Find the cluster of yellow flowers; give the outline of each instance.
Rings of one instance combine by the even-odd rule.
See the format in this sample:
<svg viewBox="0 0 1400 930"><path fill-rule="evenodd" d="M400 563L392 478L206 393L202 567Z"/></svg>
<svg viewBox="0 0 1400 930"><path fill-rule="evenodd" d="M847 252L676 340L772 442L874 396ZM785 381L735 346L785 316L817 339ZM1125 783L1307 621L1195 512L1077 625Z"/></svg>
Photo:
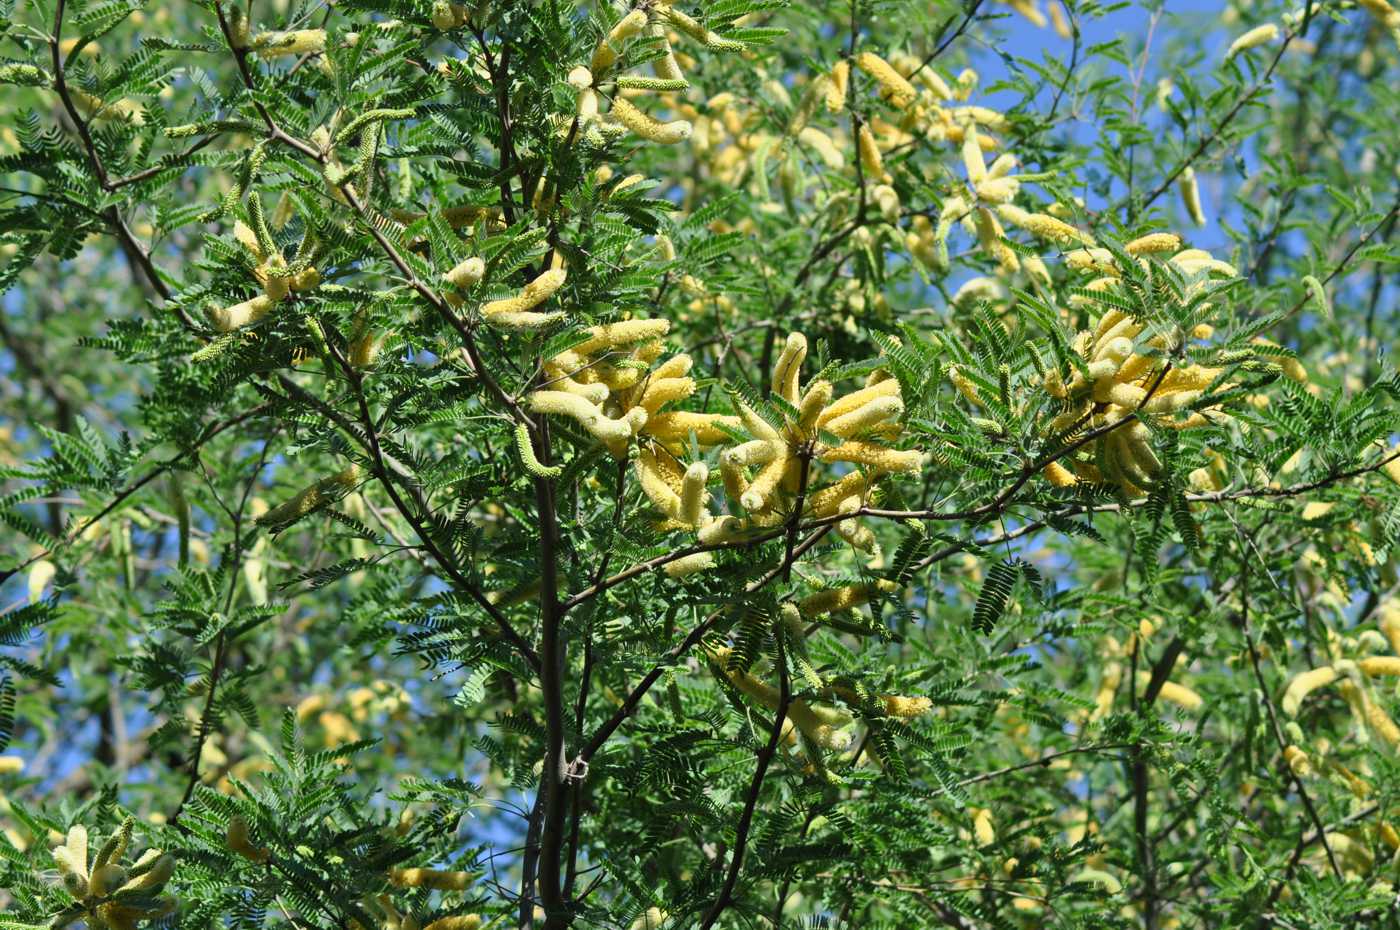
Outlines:
<svg viewBox="0 0 1400 930"><path fill-rule="evenodd" d="M310 254L298 257L290 268L262 222L260 211L255 211L255 224L262 228L256 230L239 220L234 224L234 237L244 248L254 264L253 276L263 288L263 293L235 305L209 310L209 320L217 331L227 333L251 324L263 318L279 302L287 298L291 292L309 291L320 284L320 273L310 265ZM310 251L308 239L303 245L303 249Z"/></svg>
<svg viewBox="0 0 1400 930"><path fill-rule="evenodd" d="M671 0L661 0L627 12L597 45L587 66L579 65L568 74L568 83L578 91L574 121L560 132L570 139L582 139L597 145L630 132L642 139L661 144L678 144L690 138L695 127L687 118L661 122L637 107L631 100L643 94L661 93L663 106L676 110L675 92L689 88L681 63L683 57L691 67L694 61L676 52L674 46L684 36L710 50L736 52L745 49L742 43L723 38L672 5ZM653 60L654 77L612 74L631 40L640 37L659 44L661 54ZM599 112L600 94L606 82L613 91L609 112L605 115Z"/></svg>
<svg viewBox="0 0 1400 930"><path fill-rule="evenodd" d="M132 930L140 923L159 920L174 912L177 903L174 898L160 896L175 869L175 858L157 849L150 849L128 866L120 864L131 840L134 823L129 817L117 832L102 845L89 865L89 840L86 828L80 824L71 827L63 843L51 851L64 888L76 902L55 916L49 926L59 929L81 918L92 925L119 930Z"/></svg>
<svg viewBox="0 0 1400 930"><path fill-rule="evenodd" d="M1367 654L1355 659L1345 657L1349 653L1372 652L1387 648L1400 655L1400 607L1388 603L1380 611L1379 631L1369 630L1345 641L1333 635L1329 639L1330 663L1299 674L1290 681L1280 701L1280 709L1291 718L1298 715L1305 699L1314 691L1335 684L1351 710L1359 739L1364 742L1372 733L1392 748L1400 747L1400 730L1373 693L1369 683L1373 677L1400 677L1400 656Z"/></svg>
<svg viewBox="0 0 1400 930"><path fill-rule="evenodd" d="M782 523L800 498L804 517L819 518L860 510L880 476L917 470L925 458L919 451L893 449L886 444L898 438L903 407L898 381L881 369L870 376L864 387L835 399L833 385L823 379L801 387L801 368L807 353L807 339L799 333L790 334L774 366L771 389L786 410L781 423L772 422L736 397L736 415L664 410L665 405L688 398L696 389L690 356L681 353L651 368L664 349L661 340L670 327L666 320L629 320L590 328L587 340L545 362L546 384L526 398L530 411L572 418L616 457L626 456L632 443L638 445L635 467L643 492L664 518L660 528L693 530L704 545L732 540L754 527L770 527ZM685 465L681 460L692 439L701 450L728 445L719 455L720 476L728 498L739 513L715 516L709 508L711 469L703 461ZM836 523L837 532L857 549L876 553L874 533L853 518ZM700 553L667 565L673 577L703 570L715 564L711 553ZM824 480L817 467L822 462L856 466L835 480ZM833 446L819 440L820 431L843 440Z"/></svg>
<svg viewBox="0 0 1400 930"><path fill-rule="evenodd" d="M1098 428L1129 420L1091 443L1091 460L1074 457L1065 465L1055 461L1045 467L1045 477L1057 486L1068 487L1081 480L1116 483L1128 496L1140 496L1157 483L1163 467L1150 446L1150 430L1138 417L1150 418L1159 427L1178 429L1197 427L1225 418L1218 410L1197 411L1180 420L1172 416L1198 401L1225 369L1195 364L1167 369L1161 354L1139 352L1138 340L1147 325L1115 306L1102 314L1092 330L1080 331L1071 346L1084 362L1083 370L1076 368L1067 384L1058 370L1047 371L1043 383L1048 394L1064 403L1064 408L1047 426L1052 433ZM1184 274L1221 274L1234 277L1236 269L1198 249L1181 249L1181 237L1170 233L1153 233L1127 243L1123 251L1143 262L1146 256L1172 253L1166 262ZM1083 248L1066 253L1066 262L1071 269L1097 271L1101 276L1087 283L1085 290L1112 296L1119 292L1122 273L1109 249ZM1262 357L1261 361L1272 361L1293 379L1306 382L1306 375L1295 359ZM1158 333L1145 340L1143 348L1161 353L1173 348L1173 336ZM1188 335L1195 338L1210 338L1214 329L1202 323ZM1081 305L1098 303L1091 297L1076 296L1073 301ZM1215 476L1204 474L1192 479L1210 484ZM1204 278L1192 287L1210 286Z"/></svg>
<svg viewBox="0 0 1400 930"><path fill-rule="evenodd" d="M1288 682L1278 704L1287 719L1284 729L1290 743L1283 752L1283 762L1298 779L1323 777L1352 794L1354 808L1360 811L1374 792L1371 767L1363 757L1354 770L1333 756L1335 748L1325 736L1309 739L1297 720L1310 694L1334 685L1351 713L1355 742L1365 745L1374 735L1392 752L1400 748L1400 729L1384 706L1373 679L1400 678L1400 603L1387 600L1380 605L1377 629L1366 629L1344 637L1329 629L1327 643L1328 663L1299 673ZM1348 878L1366 878L1377 864L1375 848L1388 849L1391 857L1400 852L1400 834L1387 820L1380 820L1326 833L1327 843ZM1389 894L1389 882L1377 882L1376 890ZM1320 860L1315 863L1318 868L1328 867Z"/></svg>

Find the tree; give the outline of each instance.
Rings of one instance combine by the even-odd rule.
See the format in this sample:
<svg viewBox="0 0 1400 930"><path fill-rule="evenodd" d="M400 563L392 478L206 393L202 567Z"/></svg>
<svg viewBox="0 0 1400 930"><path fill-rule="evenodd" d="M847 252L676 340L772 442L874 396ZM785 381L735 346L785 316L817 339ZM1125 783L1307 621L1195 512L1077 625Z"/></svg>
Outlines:
<svg viewBox="0 0 1400 930"><path fill-rule="evenodd" d="M1400 380L1388 361L1398 277L1400 13L1385 0L1230 6L1209 16L1148 4L752 0L201 2L10 2L2 6L0 393L0 583L0 926L381 928L572 927L1326 927L1394 925L1400 617L1394 544L1400 532Z"/></svg>

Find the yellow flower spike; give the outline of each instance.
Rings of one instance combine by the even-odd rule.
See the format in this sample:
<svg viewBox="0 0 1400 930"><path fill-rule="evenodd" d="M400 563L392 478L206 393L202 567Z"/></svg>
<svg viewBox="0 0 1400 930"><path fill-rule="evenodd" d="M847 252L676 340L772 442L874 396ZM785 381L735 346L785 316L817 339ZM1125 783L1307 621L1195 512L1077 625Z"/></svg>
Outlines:
<svg viewBox="0 0 1400 930"><path fill-rule="evenodd" d="M256 264L262 264L266 258L256 234L253 229L240 220L234 222L233 233L235 240L244 247Z"/></svg>
<svg viewBox="0 0 1400 930"><path fill-rule="evenodd" d="M870 189L870 197L877 207L882 218L893 225L898 220L901 208L901 202L896 191L889 184L880 184ZM866 232L864 227L857 232Z"/></svg>
<svg viewBox="0 0 1400 930"><path fill-rule="evenodd" d="M923 715L932 709L932 700L926 697L912 697L896 695L883 695L880 699L888 716L903 718L910 718Z"/></svg>
<svg viewBox="0 0 1400 930"><path fill-rule="evenodd" d="M391 334L387 333L378 334L371 332L366 332L352 341L349 347L349 360L352 367L361 370L371 368L376 364L379 355Z"/></svg>
<svg viewBox="0 0 1400 930"><path fill-rule="evenodd" d="M640 408L632 408L624 418L613 419L605 415L600 408L578 395L562 391L545 390L532 393L526 397L527 405L532 412L568 416L574 419L594 437L605 443L626 443L645 423L646 413ZM633 411L640 412L639 418Z"/></svg>
<svg viewBox="0 0 1400 930"><path fill-rule="evenodd" d="M293 275L289 279L292 291L301 292L315 289L321 282L319 271L313 267L309 267Z"/></svg>
<svg viewBox="0 0 1400 930"><path fill-rule="evenodd" d="M844 439L861 433L887 420L897 417L903 413L904 407L901 399L896 396L875 399L857 409L828 421L824 428L828 431Z"/></svg>
<svg viewBox="0 0 1400 930"><path fill-rule="evenodd" d="M646 12L639 9L630 12L619 20L609 32L605 41L615 47L640 34L648 23Z"/></svg>
<svg viewBox="0 0 1400 930"><path fill-rule="evenodd" d="M276 31L264 32L253 38L250 47L251 52L261 57L297 56L324 52L326 44L326 31L322 29L306 29L291 31Z"/></svg>
<svg viewBox="0 0 1400 930"><path fill-rule="evenodd" d="M88 883L88 894L99 899L108 897L117 891L127 880L126 870L114 863L109 863L94 869Z"/></svg>
<svg viewBox="0 0 1400 930"><path fill-rule="evenodd" d="M798 608L802 616L807 619L812 619L828 614L863 607L879 592L892 593L898 588L894 582L883 579L875 582L828 589L809 596L798 602Z"/></svg>
<svg viewBox="0 0 1400 930"><path fill-rule="evenodd" d="M1086 235L1073 226L1048 214L1027 212L1009 203L1003 203L996 207L997 215L1010 224L1022 228L1040 238L1061 244L1092 242Z"/></svg>
<svg viewBox="0 0 1400 930"><path fill-rule="evenodd" d="M704 511L708 495L705 489L709 478L709 468L702 462L692 463L685 471L679 507L679 520L692 526L700 526L703 518L709 515Z"/></svg>
<svg viewBox="0 0 1400 930"><path fill-rule="evenodd" d="M870 482L860 471L853 471L844 476L836 482L807 496L806 509L811 516L818 518L833 515L844 502L854 497L862 500L869 490Z"/></svg>
<svg viewBox="0 0 1400 930"><path fill-rule="evenodd" d="M573 347L572 351L580 356L597 354L602 351L655 339L666 335L670 327L670 321L663 319L636 319L591 327L587 330L590 338Z"/></svg>
<svg viewBox="0 0 1400 930"><path fill-rule="evenodd" d="M1214 272L1232 277L1238 276L1238 271L1234 266L1228 263L1214 258L1203 250L1195 249L1188 249L1173 256L1169 261L1183 271L1187 273L1194 273L1200 271Z"/></svg>
<svg viewBox="0 0 1400 930"><path fill-rule="evenodd" d="M1296 717L1303 700L1313 691L1331 684L1337 680L1339 674L1333 667L1327 666L1299 674L1290 681L1280 702L1280 708L1288 717Z"/></svg>
<svg viewBox="0 0 1400 930"><path fill-rule="evenodd" d="M1077 270L1095 270L1099 272L1117 276L1119 272L1111 252L1102 248L1082 248L1065 253L1065 261L1068 267Z"/></svg>
<svg viewBox="0 0 1400 930"><path fill-rule="evenodd" d="M700 446L712 446L730 441L730 436L723 427L737 431L741 425L739 417L681 411L671 411L657 414L649 419L645 429L646 433L666 442L684 442L693 433Z"/></svg>
<svg viewBox="0 0 1400 930"><path fill-rule="evenodd" d="M992 212L985 207L979 206L972 212L976 233L983 248L997 258L1002 272L1006 274L1013 274L1019 270L1020 264L1016 253L1002 241L1003 231L998 221Z"/></svg>
<svg viewBox="0 0 1400 930"><path fill-rule="evenodd" d="M483 315L487 317L501 313L514 313L528 311L548 299L562 287L568 274L564 268L547 270L528 283L516 297L488 302L482 308Z"/></svg>
<svg viewBox="0 0 1400 930"><path fill-rule="evenodd" d="M1228 48L1225 58L1227 61L1244 52L1276 40L1280 31L1278 25L1273 23L1269 23L1254 28L1237 37Z"/></svg>
<svg viewBox="0 0 1400 930"><path fill-rule="evenodd" d="M1124 245L1124 251L1134 256L1167 252L1176 252L1182 248L1182 240L1179 235L1172 233L1151 233L1130 241Z"/></svg>
<svg viewBox="0 0 1400 930"><path fill-rule="evenodd" d="M450 31L459 25L453 5L445 0L436 0L432 7L430 19L434 27L442 31Z"/></svg>
<svg viewBox="0 0 1400 930"><path fill-rule="evenodd" d="M745 403L736 399L735 406L744 427L750 434L760 440L777 444L779 446L786 446L780 432L760 416L750 407Z"/></svg>
<svg viewBox="0 0 1400 930"><path fill-rule="evenodd" d="M672 47L665 28L660 21L648 23L645 33L649 38L660 40L659 44L664 54L652 61L653 71L657 77L668 80L684 80L685 78L678 59Z"/></svg>
<svg viewBox="0 0 1400 930"><path fill-rule="evenodd" d="M823 410L817 421L818 426L823 426L830 421L866 405L873 400L886 397L898 397L900 393L899 381L893 379L888 379L845 395L835 401Z"/></svg>
<svg viewBox="0 0 1400 930"><path fill-rule="evenodd" d="M716 563L712 552L701 552L692 554L667 563L663 569L667 576L676 579L699 573L714 567Z"/></svg>
<svg viewBox="0 0 1400 930"><path fill-rule="evenodd" d="M576 394L581 397L596 405L601 405L610 397L610 390L606 385L599 383L582 383L568 376L556 376L550 380L546 386L550 389Z"/></svg>
<svg viewBox="0 0 1400 930"><path fill-rule="evenodd" d="M1043 470L1043 475L1056 487L1065 488L1074 487L1078 482L1077 476L1058 462L1049 462Z"/></svg>
<svg viewBox="0 0 1400 930"><path fill-rule="evenodd" d="M258 517L255 522L260 526L276 526L289 523L312 512L324 504L340 498L353 489L364 475L359 465L352 465L342 471L321 480L305 488L292 498Z"/></svg>
<svg viewBox="0 0 1400 930"><path fill-rule="evenodd" d="M684 399L694 393L696 386L694 379L687 377L659 378L654 375L646 381L646 387L639 403L650 414L655 413L661 406L672 401Z"/></svg>
<svg viewBox="0 0 1400 930"><path fill-rule="evenodd" d="M388 875L390 883L398 887L417 887L449 891L461 891L469 889L473 878L472 874L464 871L441 870L426 868L392 868Z"/></svg>
<svg viewBox="0 0 1400 930"><path fill-rule="evenodd" d="M793 405L798 402L798 387L801 366L806 356L808 348L806 337L799 333L794 332L789 335L774 367L771 382L771 390Z"/></svg>
<svg viewBox="0 0 1400 930"><path fill-rule="evenodd" d="M1288 745L1284 751L1284 760L1293 774L1299 778L1309 777L1313 771L1307 753L1295 745Z"/></svg>
<svg viewBox="0 0 1400 930"><path fill-rule="evenodd" d="M970 810L974 833L978 846L988 846L994 844L996 840L996 833L990 810L986 808L974 808Z"/></svg>
<svg viewBox="0 0 1400 930"><path fill-rule="evenodd" d="M645 140L662 144L677 144L690 138L694 126L688 121L680 120L663 123L656 120L639 110L626 99L619 96L614 98L610 114L629 130Z"/></svg>
<svg viewBox="0 0 1400 930"><path fill-rule="evenodd" d="M1193 168L1188 166L1180 174L1177 179L1177 184L1183 203L1188 215L1197 226L1204 226L1207 222L1203 211L1197 179Z"/></svg>
<svg viewBox="0 0 1400 930"><path fill-rule="evenodd" d="M444 279L454 286L465 289L473 286L482 280L485 274L485 263L480 257L474 256L466 259L455 266L443 275Z"/></svg>
<svg viewBox="0 0 1400 930"><path fill-rule="evenodd" d="M1067 40L1073 39L1074 31L1061 6L1056 2L1051 2L1048 8L1051 24L1058 37Z"/></svg>
<svg viewBox="0 0 1400 930"><path fill-rule="evenodd" d="M698 540L705 545L714 545L734 540L745 530L745 521L733 516L725 515L715 518L701 527L697 533Z"/></svg>
<svg viewBox="0 0 1400 930"><path fill-rule="evenodd" d="M987 169L987 178L994 179L1006 177L1018 164L1015 154L1007 152L999 156Z"/></svg>
<svg viewBox="0 0 1400 930"><path fill-rule="evenodd" d="M1009 121L1003 114L989 108L978 106L953 107L949 114L956 124L965 124L970 123L983 126L996 132L1007 131L1010 127Z"/></svg>
<svg viewBox="0 0 1400 930"><path fill-rule="evenodd" d="M779 448L779 454L762 468L740 497L740 504L747 512L762 512L769 508L772 497L782 480L791 460L785 445Z"/></svg>
<svg viewBox="0 0 1400 930"><path fill-rule="evenodd" d="M843 59L833 66L825 90L825 106L830 113L839 113L844 109L848 93L850 68L849 63Z"/></svg>
<svg viewBox="0 0 1400 930"><path fill-rule="evenodd" d="M961 154L967 174L968 180L974 187L983 181L987 175L987 169L975 122L968 121L964 126Z"/></svg>
<svg viewBox="0 0 1400 930"><path fill-rule="evenodd" d="M1369 730L1377 734L1387 745L1393 749L1400 745L1400 730L1386 711L1363 690L1350 680L1345 680L1338 686L1343 695L1364 721Z"/></svg>
<svg viewBox="0 0 1400 930"><path fill-rule="evenodd" d="M799 132L796 137L799 142L813 149L827 166L833 170L839 171L845 168L845 156L827 134L814 127L806 127Z"/></svg>
<svg viewBox="0 0 1400 930"><path fill-rule="evenodd" d="M1199 710L1204 703L1202 698L1193 690L1181 685L1168 681L1163 684L1159 692L1159 697L1164 700L1177 705L1188 711ZM1144 687L1151 681L1151 672L1139 671L1137 680L1140 688Z"/></svg>
<svg viewBox="0 0 1400 930"><path fill-rule="evenodd" d="M228 333L261 320L272 310L276 303L274 299L265 294L260 294L241 303L222 308L210 310L208 314L209 321L215 330L222 333Z"/></svg>
<svg viewBox="0 0 1400 930"><path fill-rule="evenodd" d="M254 845L251 840L249 824L241 815L235 815L228 821L225 838L227 847L232 851L255 863L265 863L270 857L270 851L265 847L259 847Z"/></svg>
<svg viewBox="0 0 1400 930"><path fill-rule="evenodd" d="M1371 677L1392 676L1400 676L1400 658L1389 656L1371 656L1362 659L1357 662L1358 667L1366 674Z"/></svg>
<svg viewBox="0 0 1400 930"><path fill-rule="evenodd" d="M960 394L970 402L977 406L981 406L982 402L976 384L962 374L958 367L954 365L948 367L948 376L950 381Z"/></svg>
<svg viewBox="0 0 1400 930"><path fill-rule="evenodd" d="M859 154L863 170L870 178L876 181L887 181L891 178L884 169L882 156L878 145L867 124L863 123L860 127L858 135Z"/></svg>
<svg viewBox="0 0 1400 930"><path fill-rule="evenodd" d="M798 416L797 431L803 439L809 437L817 426L824 411L828 408L834 388L830 382L825 380L818 380L809 385L798 405Z"/></svg>
<svg viewBox="0 0 1400 930"><path fill-rule="evenodd" d="M836 525L837 534L852 547L863 552L877 554L881 551L873 531L858 520L853 519L840 521Z"/></svg>
<svg viewBox="0 0 1400 930"><path fill-rule="evenodd" d="M652 380L683 377L688 374L693 366L693 359L687 354L682 353L673 356L654 369L649 376Z"/></svg>
<svg viewBox="0 0 1400 930"><path fill-rule="evenodd" d="M907 107L917 99L917 93L913 86L894 69L889 63L879 56L869 51L856 56L855 65L877 82L881 89L881 96L900 109Z"/></svg>
<svg viewBox="0 0 1400 930"><path fill-rule="evenodd" d="M819 456L824 462L848 462L864 465L876 472L885 473L899 473L917 471L923 466L926 458L925 454L917 450L896 450L859 441L848 441L838 446L824 449Z"/></svg>
<svg viewBox="0 0 1400 930"><path fill-rule="evenodd" d="M659 12L664 16L683 33L712 50L736 52L745 50L743 43L727 39L710 30L683 12L670 5L659 6Z"/></svg>
<svg viewBox="0 0 1400 930"><path fill-rule="evenodd" d="M429 923L423 930L479 930L482 926L482 918L476 914L443 917Z"/></svg>

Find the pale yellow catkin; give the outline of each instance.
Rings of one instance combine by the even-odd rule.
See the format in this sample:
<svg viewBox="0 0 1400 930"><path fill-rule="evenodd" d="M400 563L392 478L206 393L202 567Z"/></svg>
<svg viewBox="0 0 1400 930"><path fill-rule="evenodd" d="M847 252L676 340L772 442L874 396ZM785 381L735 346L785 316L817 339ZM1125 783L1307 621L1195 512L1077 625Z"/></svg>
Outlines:
<svg viewBox="0 0 1400 930"><path fill-rule="evenodd" d="M526 285L519 294L514 297L489 302L482 307L482 315L489 317L494 314L505 313L516 313L528 311L548 299L562 287L568 274L564 268L546 270Z"/></svg>
<svg viewBox="0 0 1400 930"><path fill-rule="evenodd" d="M463 871L442 870L426 868L394 868L389 871L389 881L397 887L419 887L440 890L460 891L469 889L472 877L471 873Z"/></svg>
<svg viewBox="0 0 1400 930"><path fill-rule="evenodd" d="M342 471L321 480L305 488L292 498L258 517L255 522L261 526L276 526L289 523L312 512L324 504L353 489L360 482L363 472L359 465L352 465Z"/></svg>
<svg viewBox="0 0 1400 930"><path fill-rule="evenodd" d="M664 571L670 578L680 578L708 570L715 566L715 558L711 552L702 552L692 554L667 563L664 567Z"/></svg>
<svg viewBox="0 0 1400 930"><path fill-rule="evenodd" d="M1268 23L1254 28L1237 37L1229 47L1225 56L1227 61L1241 53L1273 41L1279 36L1279 25L1272 23Z"/></svg>
<svg viewBox="0 0 1400 930"><path fill-rule="evenodd" d="M844 109L849 86L850 67L848 61L842 60L832 67L829 77L829 82L826 87L825 104L829 112L836 113L840 112Z"/></svg>
<svg viewBox="0 0 1400 930"><path fill-rule="evenodd" d="M925 454L917 450L897 450L860 441L847 441L838 446L825 449L819 454L822 460L828 462L848 462L864 465L877 472L898 473L916 471L921 468L925 460Z"/></svg>
<svg viewBox="0 0 1400 930"><path fill-rule="evenodd" d="M1207 223L1202 206L1199 189L1194 169L1188 166L1179 175L1177 181L1178 188L1181 194L1184 206L1191 220L1198 226L1203 226Z"/></svg>
<svg viewBox="0 0 1400 930"><path fill-rule="evenodd" d="M701 522L704 511L706 493L705 489L709 476L709 468L703 463L697 462L690 465L685 472L682 489L679 517L681 521L692 526L698 526Z"/></svg>
<svg viewBox="0 0 1400 930"><path fill-rule="evenodd" d="M1303 700L1313 691L1326 686L1337 680L1338 674L1334 668L1326 666L1299 674L1290 681L1280 702L1280 706L1284 713L1291 717L1297 716Z"/></svg>
<svg viewBox="0 0 1400 930"><path fill-rule="evenodd" d="M917 93L912 85L895 70L889 63L879 56L870 52L864 52L856 57L856 65L880 85L882 96L896 106L902 109L913 103L917 97Z"/></svg>
<svg viewBox="0 0 1400 930"><path fill-rule="evenodd" d="M581 355L590 355L609 349L624 345L628 345L662 337L669 331L670 321L665 319L635 319L591 327L587 330L589 338L574 347L573 351Z"/></svg>
<svg viewBox="0 0 1400 930"><path fill-rule="evenodd" d="M690 137L693 131L693 126L688 120L677 120L663 123L642 112L623 97L619 96L614 98L610 113L624 126L638 136L649 141L661 144L676 144L684 141Z"/></svg>
<svg viewBox="0 0 1400 930"><path fill-rule="evenodd" d="M265 294L260 294L241 303L222 308L209 310L208 316L211 324L216 331L224 333L231 332L256 322L264 317L275 305L275 299Z"/></svg>
<svg viewBox="0 0 1400 930"><path fill-rule="evenodd" d="M454 286L468 288L479 282L485 274L485 263L480 257L474 256L466 259L455 266L443 275L444 279Z"/></svg>
<svg viewBox="0 0 1400 930"><path fill-rule="evenodd" d="M900 416L904 409L902 401L899 397L885 397L873 400L859 408L827 422L825 426L826 430L842 438L848 438L867 430L889 419Z"/></svg>
<svg viewBox="0 0 1400 930"><path fill-rule="evenodd" d="M878 181L888 180L889 176L884 168L881 152L873 134L867 124L862 123L858 135L858 144L861 163L863 171L872 179Z"/></svg>
<svg viewBox="0 0 1400 930"><path fill-rule="evenodd" d="M326 44L326 31L322 29L307 29L303 30L266 32L254 37L251 46L253 53L263 57L272 57L311 54L324 52Z"/></svg>
<svg viewBox="0 0 1400 930"><path fill-rule="evenodd" d="M1131 255L1154 254L1164 252L1174 252L1180 249L1182 244L1181 237L1173 233L1150 233L1130 241L1124 245L1124 251Z"/></svg>

